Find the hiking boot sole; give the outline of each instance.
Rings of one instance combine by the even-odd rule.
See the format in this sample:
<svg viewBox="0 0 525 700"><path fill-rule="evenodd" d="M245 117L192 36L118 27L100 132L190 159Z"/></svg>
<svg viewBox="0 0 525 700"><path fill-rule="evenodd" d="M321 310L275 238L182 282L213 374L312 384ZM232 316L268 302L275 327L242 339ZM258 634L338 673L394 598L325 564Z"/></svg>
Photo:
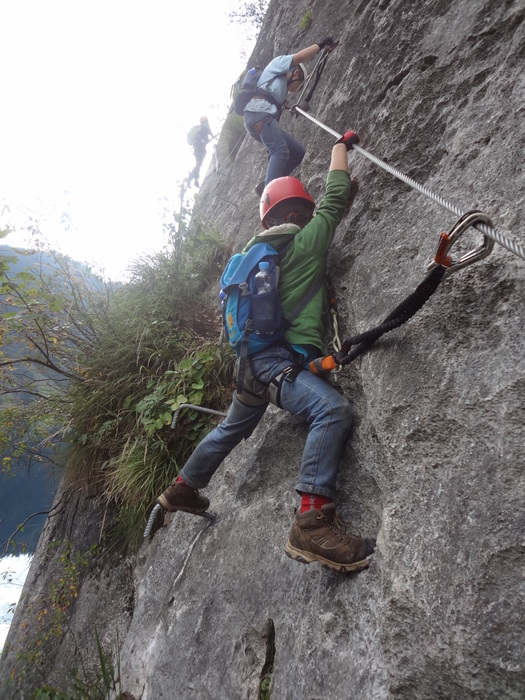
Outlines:
<svg viewBox="0 0 525 700"><path fill-rule="evenodd" d="M348 564L338 563L304 550L300 550L296 548L288 541L285 547L285 552L287 556L294 560L307 564L314 562L318 562L323 566L343 573L347 573L353 571L358 571L367 568L370 562L366 559Z"/></svg>
<svg viewBox="0 0 525 700"><path fill-rule="evenodd" d="M170 504L162 493L157 499L157 502L166 510L170 512L182 511L197 515L202 515L207 512L208 508L193 508L185 506L177 506L175 507Z"/></svg>
<svg viewBox="0 0 525 700"><path fill-rule="evenodd" d="M256 195L260 198L262 195L264 191L266 185L265 181L262 181L255 186L255 191Z"/></svg>

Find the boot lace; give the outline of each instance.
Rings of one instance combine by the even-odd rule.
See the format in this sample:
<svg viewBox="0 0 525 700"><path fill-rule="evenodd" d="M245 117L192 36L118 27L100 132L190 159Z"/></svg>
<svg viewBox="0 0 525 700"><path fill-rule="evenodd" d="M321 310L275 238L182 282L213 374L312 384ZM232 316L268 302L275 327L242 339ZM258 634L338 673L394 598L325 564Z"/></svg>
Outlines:
<svg viewBox="0 0 525 700"><path fill-rule="evenodd" d="M353 540L358 539L362 539L361 533L357 528L348 526L340 515L335 512L332 518L327 520L327 524L330 529L338 538L341 542L349 543Z"/></svg>

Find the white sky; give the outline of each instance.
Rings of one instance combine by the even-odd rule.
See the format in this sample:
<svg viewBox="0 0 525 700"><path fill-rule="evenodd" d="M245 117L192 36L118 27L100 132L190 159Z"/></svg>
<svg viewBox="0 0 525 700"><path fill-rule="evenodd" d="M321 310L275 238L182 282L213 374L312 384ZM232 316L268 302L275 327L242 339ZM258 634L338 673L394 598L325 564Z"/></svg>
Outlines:
<svg viewBox="0 0 525 700"><path fill-rule="evenodd" d="M162 201L171 201L170 212L177 208L178 184L194 165L192 152L186 141L186 131L206 113L213 133L217 135L228 110L231 86L247 62L241 55L245 29L228 23L229 10L242 4L233 0L151 0L147 2L134 0L0 0L0 228L13 225L18 231L0 242L11 245L23 245L29 211L35 214L43 234L62 251L79 260L98 263L113 280L121 277L129 260L160 249L164 243L161 217ZM58 223L63 212L69 210L73 221L70 232ZM213 149L210 143L209 156L201 170L201 185Z"/></svg>

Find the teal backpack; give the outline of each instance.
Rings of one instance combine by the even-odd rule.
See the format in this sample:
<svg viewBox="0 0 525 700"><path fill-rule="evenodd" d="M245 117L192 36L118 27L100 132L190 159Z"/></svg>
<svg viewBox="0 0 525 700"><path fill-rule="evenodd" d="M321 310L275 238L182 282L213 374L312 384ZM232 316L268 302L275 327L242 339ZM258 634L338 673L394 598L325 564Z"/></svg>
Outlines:
<svg viewBox="0 0 525 700"><path fill-rule="evenodd" d="M251 247L246 254L238 253L232 256L228 262L221 278L221 307L226 338L240 359L237 377L237 393L242 395L246 363L249 356L264 349L275 342L284 340L286 331L324 284L324 279L320 280L304 297L288 318L284 318L278 294L278 284L280 268L280 259L290 244L279 252L272 245L260 242ZM260 263L268 263L268 271L272 280L271 290L262 294L256 294L255 277L260 268ZM272 323L268 325L268 318L272 318Z"/></svg>
<svg viewBox="0 0 525 700"><path fill-rule="evenodd" d="M225 335L237 355L250 355L263 349L272 343L284 338L285 329L282 322L282 311L277 291L280 260L278 251L267 243L257 243L249 249L247 253L238 253L232 256L228 262L221 278L221 298ZM268 271L273 281L272 291L264 295L256 295L254 278L262 261L269 264ZM271 305L275 321L272 328L267 326L261 329L257 315L257 301L258 296L267 298L266 303Z"/></svg>

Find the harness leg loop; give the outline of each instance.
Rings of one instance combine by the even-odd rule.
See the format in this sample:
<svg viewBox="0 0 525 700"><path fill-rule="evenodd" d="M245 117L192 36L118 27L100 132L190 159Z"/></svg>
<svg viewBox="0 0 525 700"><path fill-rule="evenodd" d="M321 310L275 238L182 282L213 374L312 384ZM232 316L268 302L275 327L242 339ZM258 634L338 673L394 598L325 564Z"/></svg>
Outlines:
<svg viewBox="0 0 525 700"><path fill-rule="evenodd" d="M281 408L280 399L283 382L291 383L296 379L302 368L296 364L292 364L285 368L275 377L271 380L268 386L268 398L270 402L279 408Z"/></svg>

